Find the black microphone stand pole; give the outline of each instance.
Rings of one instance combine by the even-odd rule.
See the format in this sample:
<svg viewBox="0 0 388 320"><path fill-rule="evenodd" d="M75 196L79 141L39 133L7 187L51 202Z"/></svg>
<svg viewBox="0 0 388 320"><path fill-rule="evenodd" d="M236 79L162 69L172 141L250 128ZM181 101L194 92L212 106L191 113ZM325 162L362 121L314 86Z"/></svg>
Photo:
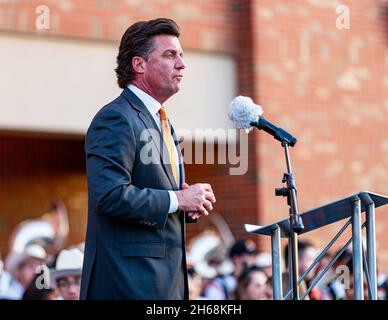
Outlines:
<svg viewBox="0 0 388 320"><path fill-rule="evenodd" d="M286 187L276 188L275 191L275 195L287 197L287 203L289 207L290 230L289 239L289 258L291 255L291 260L289 264L289 271L291 282L293 300L299 300L298 279L299 278L298 271L298 235L304 228L302 220L300 216L297 201L297 191L295 179L292 172L289 150L289 143L283 140L282 145L284 148L287 167L287 173L284 173L282 182L286 183Z"/></svg>

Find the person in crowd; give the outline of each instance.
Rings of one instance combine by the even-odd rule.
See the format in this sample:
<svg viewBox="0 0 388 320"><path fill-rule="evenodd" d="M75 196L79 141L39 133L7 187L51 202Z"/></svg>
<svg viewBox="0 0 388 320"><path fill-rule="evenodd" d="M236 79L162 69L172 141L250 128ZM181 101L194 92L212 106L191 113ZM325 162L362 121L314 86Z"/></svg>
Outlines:
<svg viewBox="0 0 388 320"><path fill-rule="evenodd" d="M317 250L313 243L307 240L298 240L298 272L300 277L305 273L312 264L317 257ZM315 266L306 276L304 279L304 283L300 286L300 295L302 295L309 286L317 271L317 266ZM316 300L322 300L322 294L321 290L316 286L310 293L309 298ZM288 271L289 263L289 249L287 244L284 250L285 264ZM288 288L289 288L289 281L285 281ZM288 275L283 276L288 278Z"/></svg>
<svg viewBox="0 0 388 320"><path fill-rule="evenodd" d="M268 277L271 277L272 275L272 260L271 255L267 252L259 252L256 256L255 265L260 268L265 272Z"/></svg>
<svg viewBox="0 0 388 320"><path fill-rule="evenodd" d="M272 275L270 276L268 276L267 285L266 292L265 290L265 295L266 299L264 300L273 300L273 279ZM267 272L263 269L262 269L266 274L267 276Z"/></svg>
<svg viewBox="0 0 388 320"><path fill-rule="evenodd" d="M40 278L42 277L42 273L37 273L26 290L25 291L23 295L22 300L58 300L58 295L56 290L47 286L45 286L42 282L41 284ZM40 286L38 284L39 282Z"/></svg>
<svg viewBox="0 0 388 320"><path fill-rule="evenodd" d="M11 251L8 255L5 262L5 269L0 278L0 299L18 300L22 299L25 290L29 287L39 268L45 264L47 258L47 254L43 247L37 244L31 244L26 246L22 252Z"/></svg>
<svg viewBox="0 0 388 320"><path fill-rule="evenodd" d="M347 280L347 275L350 273L347 266L352 259L352 253L350 249L347 249L341 254L330 270L326 274L321 282L321 287L325 294L326 300L344 300L346 297L346 290L348 285ZM337 255L337 252L333 256Z"/></svg>
<svg viewBox="0 0 388 320"><path fill-rule="evenodd" d="M240 276L243 271L248 268L255 265L257 252L257 247L254 241L250 239L241 239L236 242L230 249L230 257L232 261L234 266L234 270L233 274L236 279Z"/></svg>
<svg viewBox="0 0 388 320"><path fill-rule="evenodd" d="M81 250L77 247L69 249L65 249L60 252L56 260L55 268L50 270L50 285L53 289L57 289L59 294L63 300L79 300L80 296L80 285L83 262L83 254Z"/></svg>
<svg viewBox="0 0 388 320"><path fill-rule="evenodd" d="M255 266L246 268L241 274L238 279L237 286L235 292L235 300L265 300L269 299L268 292L269 294L268 278L265 272L261 269Z"/></svg>
<svg viewBox="0 0 388 320"><path fill-rule="evenodd" d="M245 269L255 265L256 260L257 247L254 241L250 239L240 239L230 248L229 255L232 261L233 265L233 273L225 275L220 274L207 284L204 290L204 296L209 299L216 300L228 300L233 299L233 293L236 287L238 278Z"/></svg>
<svg viewBox="0 0 388 320"><path fill-rule="evenodd" d="M349 270L348 274L349 276L346 282L345 283L345 295L344 300L353 300L355 299L354 290L354 282L353 267L353 263L352 259L350 260L349 260L346 266ZM363 278L363 291L364 299L367 300L368 298L368 287L365 275Z"/></svg>
<svg viewBox="0 0 388 320"><path fill-rule="evenodd" d="M190 264L187 265L188 278L189 296L189 300L201 300L206 299L202 296L201 296L203 281L202 277L195 271L194 267Z"/></svg>

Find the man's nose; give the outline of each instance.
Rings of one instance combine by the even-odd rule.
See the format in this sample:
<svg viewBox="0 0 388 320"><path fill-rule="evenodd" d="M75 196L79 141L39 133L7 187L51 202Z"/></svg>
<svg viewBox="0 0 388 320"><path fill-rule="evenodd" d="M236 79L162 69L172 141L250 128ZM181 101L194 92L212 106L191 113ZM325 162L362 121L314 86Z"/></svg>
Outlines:
<svg viewBox="0 0 388 320"><path fill-rule="evenodd" d="M71 293L77 293L77 292L80 288L79 289L79 285L73 283L68 287L68 291Z"/></svg>
<svg viewBox="0 0 388 320"><path fill-rule="evenodd" d="M176 68L179 69L184 69L186 68L186 64L183 58L184 57L178 56L176 64Z"/></svg>

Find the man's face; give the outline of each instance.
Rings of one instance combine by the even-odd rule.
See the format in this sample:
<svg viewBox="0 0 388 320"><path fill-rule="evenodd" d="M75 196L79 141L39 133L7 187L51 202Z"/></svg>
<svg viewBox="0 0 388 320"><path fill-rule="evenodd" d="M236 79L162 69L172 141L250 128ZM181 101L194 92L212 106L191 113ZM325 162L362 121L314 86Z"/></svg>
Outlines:
<svg viewBox="0 0 388 320"><path fill-rule="evenodd" d="M192 300L196 300L200 295L202 287L202 279L199 275L195 274L188 276L189 295L189 299Z"/></svg>
<svg viewBox="0 0 388 320"><path fill-rule="evenodd" d="M45 262L43 260L30 257L23 261L18 267L15 273L15 277L21 284L24 288L27 288L30 284L36 273L37 268L43 264Z"/></svg>
<svg viewBox="0 0 388 320"><path fill-rule="evenodd" d="M245 253L238 255L234 256L232 260L235 264L235 265L239 265L237 266L243 268L248 268L254 265L255 265L256 259L256 258L255 254L252 254Z"/></svg>
<svg viewBox="0 0 388 320"><path fill-rule="evenodd" d="M153 38L152 51L147 61L145 61L143 83L147 88L153 97L162 103L179 91L183 74L183 69L185 69L186 65L183 59L183 52L179 41L177 37L168 35L158 35Z"/></svg>
<svg viewBox="0 0 388 320"><path fill-rule="evenodd" d="M80 294L80 276L68 276L57 279L57 284L58 290L60 294L63 298L65 300L79 300Z"/></svg>
<svg viewBox="0 0 388 320"><path fill-rule="evenodd" d="M264 272L258 271L256 271L251 274L251 279L246 289L246 299L249 300L261 300L266 298L267 296L266 294L268 290L267 287L267 277Z"/></svg>
<svg viewBox="0 0 388 320"><path fill-rule="evenodd" d="M301 276L310 266L313 263L317 256L317 250L313 247L308 247L303 250L303 254L300 256L299 263L299 272ZM307 279L311 279L314 275L314 272L310 272L308 276L307 275ZM315 270L317 266L315 266L313 270Z"/></svg>

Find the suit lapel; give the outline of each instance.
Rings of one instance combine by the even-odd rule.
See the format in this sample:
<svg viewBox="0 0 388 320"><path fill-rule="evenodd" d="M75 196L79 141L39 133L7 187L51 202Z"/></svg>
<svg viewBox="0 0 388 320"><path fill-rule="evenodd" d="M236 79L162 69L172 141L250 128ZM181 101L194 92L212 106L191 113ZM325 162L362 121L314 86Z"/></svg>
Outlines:
<svg viewBox="0 0 388 320"><path fill-rule="evenodd" d="M128 100L132 107L139 111L138 115L139 117L146 127L148 129L157 130L159 137L159 142L158 144L151 133L151 138L155 144L160 156L160 160L163 168L169 180L173 190L177 190L178 188L177 184L173 175L171 164L163 162L163 155L168 155L168 150L161 133L159 128L154 119L144 104L133 92L126 87L121 94ZM180 152L178 148L178 155Z"/></svg>

